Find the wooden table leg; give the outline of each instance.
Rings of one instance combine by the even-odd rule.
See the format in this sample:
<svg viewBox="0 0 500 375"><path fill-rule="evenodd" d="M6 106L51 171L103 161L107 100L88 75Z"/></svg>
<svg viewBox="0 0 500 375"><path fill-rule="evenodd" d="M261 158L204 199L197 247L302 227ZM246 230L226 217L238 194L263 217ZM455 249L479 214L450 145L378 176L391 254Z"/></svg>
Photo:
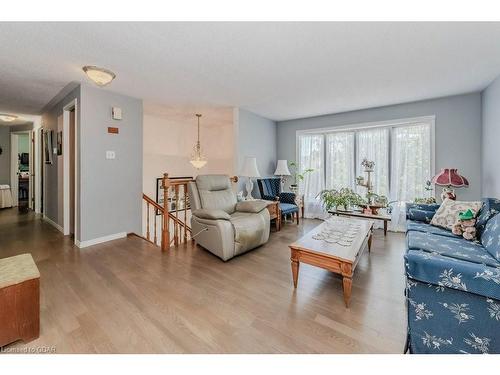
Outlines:
<svg viewBox="0 0 500 375"><path fill-rule="evenodd" d="M371 252L372 240L373 235L373 231L371 228L368 240L368 251Z"/></svg>
<svg viewBox="0 0 500 375"><path fill-rule="evenodd" d="M384 236L388 235L387 234L387 231L388 223L385 219L384 222Z"/></svg>
<svg viewBox="0 0 500 375"><path fill-rule="evenodd" d="M353 278L344 276L343 279L343 292L345 304L348 309L349 306L350 299L351 295L352 283L352 279Z"/></svg>
<svg viewBox="0 0 500 375"><path fill-rule="evenodd" d="M299 269L299 262L297 254L297 250L291 248L291 264L293 280L294 288L297 288Z"/></svg>

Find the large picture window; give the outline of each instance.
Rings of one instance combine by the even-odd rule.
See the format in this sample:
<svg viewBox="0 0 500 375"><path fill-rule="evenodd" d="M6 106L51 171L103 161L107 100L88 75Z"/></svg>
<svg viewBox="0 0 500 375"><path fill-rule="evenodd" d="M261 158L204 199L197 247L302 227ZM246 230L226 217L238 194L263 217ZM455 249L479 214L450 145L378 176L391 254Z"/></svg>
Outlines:
<svg viewBox="0 0 500 375"><path fill-rule="evenodd" d="M300 133L297 138L299 170L311 168L315 171L307 175L300 187L300 191L305 197L306 217L324 217L324 213L316 197L322 189L339 189L345 187L353 189L362 195L366 194L366 189L356 185L356 176L363 175L361 163L364 158L376 162L373 177L374 190L376 194L387 196L390 200L402 203L426 196L425 182L431 178L433 172L432 168L433 152L432 146L433 116L417 119L399 120L391 122L350 126L338 130L334 128ZM395 216L393 224L398 225ZM402 206L398 204L398 212Z"/></svg>

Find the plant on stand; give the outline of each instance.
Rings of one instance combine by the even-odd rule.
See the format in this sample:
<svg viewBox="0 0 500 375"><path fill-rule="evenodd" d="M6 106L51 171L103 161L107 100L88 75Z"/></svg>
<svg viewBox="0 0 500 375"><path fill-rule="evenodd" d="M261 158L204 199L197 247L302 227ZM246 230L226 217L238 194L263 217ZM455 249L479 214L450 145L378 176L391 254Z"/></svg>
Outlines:
<svg viewBox="0 0 500 375"><path fill-rule="evenodd" d="M327 212L333 209L347 211L352 208L350 207L359 206L367 203L359 194L355 193L352 189L348 188L343 188L339 190L331 189L333 190L325 190L321 191L318 196Z"/></svg>
<svg viewBox="0 0 500 375"><path fill-rule="evenodd" d="M302 181L303 181L305 177L308 173L312 173L315 169L309 168L305 169L302 173L299 172L297 163L293 161L289 161L289 167L291 170L291 172L294 177L295 183L290 185L290 189L293 193L297 194L298 192L298 184Z"/></svg>
<svg viewBox="0 0 500 375"><path fill-rule="evenodd" d="M423 197L417 197L414 199L414 203L425 204L435 204L436 202L436 200L434 196L432 196L432 190L433 192L432 184L430 180L427 180L426 182L426 186L424 188L426 191L430 192L431 196L422 198Z"/></svg>

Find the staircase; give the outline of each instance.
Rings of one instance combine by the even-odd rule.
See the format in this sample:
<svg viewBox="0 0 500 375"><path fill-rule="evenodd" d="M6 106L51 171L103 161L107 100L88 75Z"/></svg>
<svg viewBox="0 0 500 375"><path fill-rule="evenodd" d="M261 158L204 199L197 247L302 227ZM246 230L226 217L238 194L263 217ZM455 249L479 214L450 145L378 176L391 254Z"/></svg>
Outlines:
<svg viewBox="0 0 500 375"><path fill-rule="evenodd" d="M194 181L190 179L169 178L168 174L164 173L162 180L161 189L163 198L161 204L157 202L143 193L143 212L145 209L145 215L146 221L144 229L143 238L148 241L160 247L162 251L168 250L172 245L175 246L192 240L192 232L187 220L190 219L190 207L187 187L189 182Z"/></svg>

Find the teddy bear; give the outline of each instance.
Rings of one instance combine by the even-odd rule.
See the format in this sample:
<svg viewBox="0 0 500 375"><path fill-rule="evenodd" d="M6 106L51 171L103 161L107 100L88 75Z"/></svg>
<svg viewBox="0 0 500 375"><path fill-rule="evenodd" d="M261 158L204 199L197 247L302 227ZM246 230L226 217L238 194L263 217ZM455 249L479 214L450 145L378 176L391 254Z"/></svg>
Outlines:
<svg viewBox="0 0 500 375"><path fill-rule="evenodd" d="M456 235L460 235L467 240L474 240L476 237L476 232L475 223L476 225L475 212L470 209L464 212L460 212L458 216L458 221L453 225L452 229L452 233Z"/></svg>

